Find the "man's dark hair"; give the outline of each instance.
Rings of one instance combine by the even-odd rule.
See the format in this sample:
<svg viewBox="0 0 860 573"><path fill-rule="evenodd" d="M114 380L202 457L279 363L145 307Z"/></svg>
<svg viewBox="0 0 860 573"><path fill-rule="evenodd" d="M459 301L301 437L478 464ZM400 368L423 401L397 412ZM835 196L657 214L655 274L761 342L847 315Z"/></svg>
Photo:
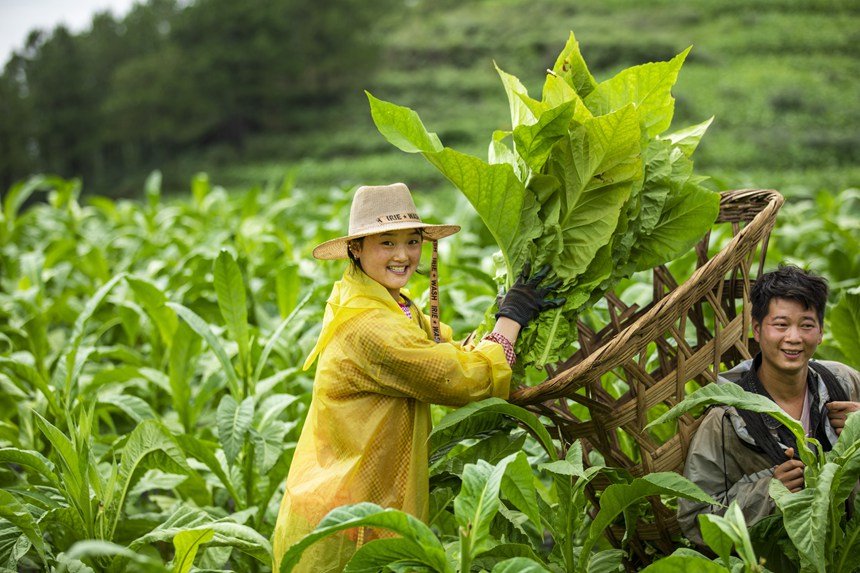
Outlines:
<svg viewBox="0 0 860 573"><path fill-rule="evenodd" d="M818 317L819 324L823 326L825 310L828 296L828 284L826 279L794 265L781 263L776 270L763 274L752 286L750 297L752 305L751 315L754 320L761 323L768 312L771 299L778 298L794 300L803 305L805 309L814 309Z"/></svg>

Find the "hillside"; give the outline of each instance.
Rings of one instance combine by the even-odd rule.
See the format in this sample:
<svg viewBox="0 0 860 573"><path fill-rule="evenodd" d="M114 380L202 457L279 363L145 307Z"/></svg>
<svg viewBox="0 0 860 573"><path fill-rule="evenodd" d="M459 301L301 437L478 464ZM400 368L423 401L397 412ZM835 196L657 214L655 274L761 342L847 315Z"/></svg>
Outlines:
<svg viewBox="0 0 860 573"><path fill-rule="evenodd" d="M624 67L670 58L692 45L675 90L677 100L675 122L678 127L716 117L696 155L698 171L713 176L715 187L775 187L788 194L823 188L836 190L860 183L860 136L853 127L860 119L860 69L860 6L859 2L692 0L682 6L670 1L585 0L574 3L554 0L479 0L468 2L414 2L406 14L381 24L385 49L382 70L368 80L365 88L379 98L416 109L430 131L436 131L445 145L483 157L492 131L509 127L507 102L494 65L522 79L533 95L539 95L545 69L551 66L572 30L594 75L600 82ZM444 184L422 158L406 156L386 143L373 127L364 93L349 94L343 107L308 113L308 128L298 135L258 139L240 164L212 172L230 182L246 183L279 176L293 168L299 184L313 187L401 179L430 184Z"/></svg>
<svg viewBox="0 0 860 573"><path fill-rule="evenodd" d="M208 171L212 180L233 190L281 180L288 174L311 191L401 179L422 187L450 187L423 159L405 155L386 143L372 123L365 91L381 99L414 109L446 146L484 158L493 131L510 129L507 98L495 66L522 80L533 97L539 98L545 74L572 32L594 77L600 82L631 66L668 59L690 48L675 89L675 129L715 118L695 156L698 172L712 176L713 187L775 187L787 195L860 186L860 99L860 0L689 0L685 2L622 0L332 0L312 9L299 0L146 0L119 21L105 14L94 18L90 30L75 35L60 27L49 33L33 35L0 74L0 188L38 172L83 178L85 193L135 197L154 168L163 171L166 191L185 193L194 174Z"/></svg>

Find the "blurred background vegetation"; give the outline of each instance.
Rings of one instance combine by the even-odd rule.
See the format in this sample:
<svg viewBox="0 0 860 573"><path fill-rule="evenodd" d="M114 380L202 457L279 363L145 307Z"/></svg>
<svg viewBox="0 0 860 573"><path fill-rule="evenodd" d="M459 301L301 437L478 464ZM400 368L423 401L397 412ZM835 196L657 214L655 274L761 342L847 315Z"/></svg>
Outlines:
<svg viewBox="0 0 860 573"><path fill-rule="evenodd" d="M76 35L63 28L34 32L6 63L0 81L0 188L42 172L83 179L85 192L115 197L138 196L148 172L162 170L166 192L185 191L194 173L205 171L222 185L245 187L290 176L308 190L405 180L413 187L438 188L449 186L425 160L396 151L375 131L364 92L415 109L446 145L484 158L491 131L510 128L507 100L493 64L523 80L533 96L539 96L544 76L572 30L598 82L629 66L669 58L693 45L676 86L676 127L716 117L696 154L697 172L712 176L714 188L771 187L790 195L811 195L820 189L841 190L859 184L860 169L860 2L856 0L654 0L323 0L313 3L297 0L147 0L119 19L107 13L96 15L89 30Z"/></svg>

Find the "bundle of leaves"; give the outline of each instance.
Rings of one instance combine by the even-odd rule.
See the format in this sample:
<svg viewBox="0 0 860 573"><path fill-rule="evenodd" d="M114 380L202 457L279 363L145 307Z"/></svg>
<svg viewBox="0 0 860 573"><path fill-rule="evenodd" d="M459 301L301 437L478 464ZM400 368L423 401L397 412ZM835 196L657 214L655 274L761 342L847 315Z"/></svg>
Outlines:
<svg viewBox="0 0 860 573"><path fill-rule="evenodd" d="M613 289L620 280L675 259L692 248L714 222L719 210L719 195L701 185L706 178L694 174L691 156L712 120L667 134L675 109L671 90L690 48L667 62L650 63L626 69L599 84L589 72L573 33L546 77L541 100L532 99L519 79L497 68L510 104L512 130L493 132L487 161L444 147L436 134L428 131L415 111L368 95L374 124L388 141L403 151L422 154L469 199L499 246L497 279L501 290L509 288L528 261L535 270L548 263L561 283L556 295L567 297L563 308L544 313L520 335L517 346L520 368L556 363L576 341L576 322L581 313ZM491 324L492 307L483 328Z"/></svg>

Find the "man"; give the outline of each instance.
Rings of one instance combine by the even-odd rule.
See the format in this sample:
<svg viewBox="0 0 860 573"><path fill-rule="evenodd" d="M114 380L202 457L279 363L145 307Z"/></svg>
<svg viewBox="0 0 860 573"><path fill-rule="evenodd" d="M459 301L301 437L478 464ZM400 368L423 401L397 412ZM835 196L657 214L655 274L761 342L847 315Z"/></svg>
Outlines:
<svg viewBox="0 0 860 573"><path fill-rule="evenodd" d="M780 265L778 269L759 277L751 291L753 335L760 347L759 354L722 375L720 382L731 381L750 391L769 397L788 414L802 423L807 435L818 439L826 451L831 449L843 427L848 414L860 409L860 372L839 362L813 360L813 356L822 339L824 314L828 293L827 280L792 265ZM683 474L727 507L731 501L736 501L743 511L747 524L751 525L774 511L775 505L768 492L770 480L779 479L791 492L804 488L803 464L797 457L793 435L772 417L724 406L709 409L691 442ZM685 536L697 545L704 545L699 527L698 516L703 513L723 514L725 508L679 498L678 519Z"/></svg>

